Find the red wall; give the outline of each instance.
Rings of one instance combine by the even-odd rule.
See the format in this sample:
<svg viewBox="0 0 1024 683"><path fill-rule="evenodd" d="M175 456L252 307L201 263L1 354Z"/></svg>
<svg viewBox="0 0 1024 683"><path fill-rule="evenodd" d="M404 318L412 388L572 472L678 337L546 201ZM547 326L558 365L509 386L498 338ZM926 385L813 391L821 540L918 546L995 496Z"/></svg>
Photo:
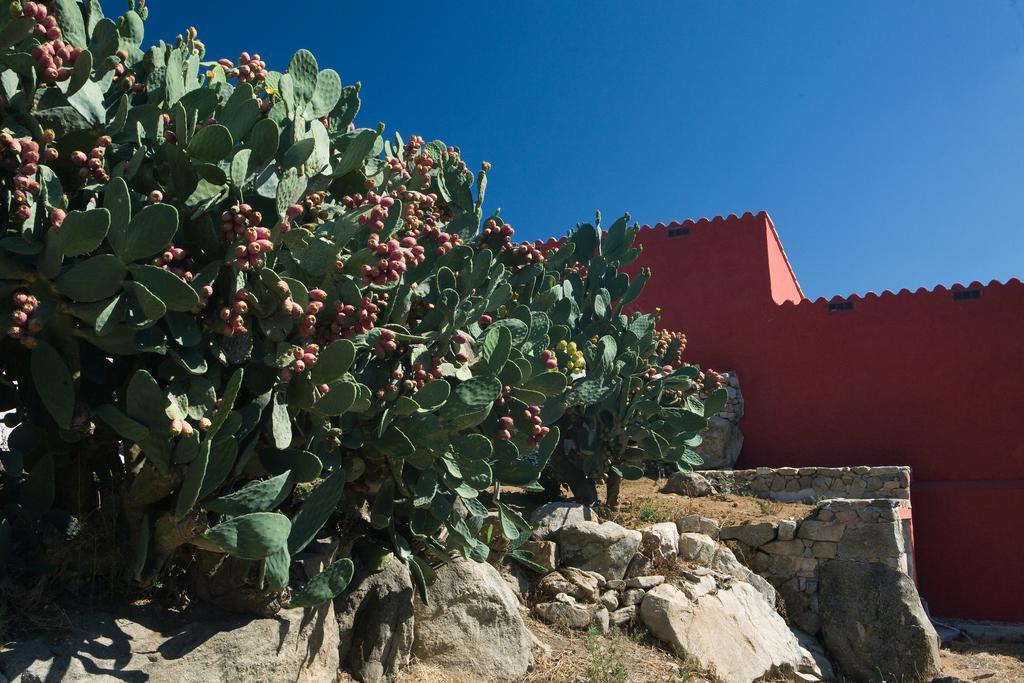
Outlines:
<svg viewBox="0 0 1024 683"><path fill-rule="evenodd" d="M830 301L852 304L852 310L829 310L829 301L804 299L769 217L764 213L642 229L640 238L645 248L638 265L650 267L654 274L638 306L661 306L664 326L683 330L690 341L686 356L708 367L738 371L747 405L741 426L746 438L739 466L837 466L906 464L912 466L916 559L921 590L932 611L942 616L1024 621L1024 591L1018 587L1024 568L1024 438L1020 433L1024 408L1024 285L1019 281L858 296ZM981 297L954 301L953 291L978 290Z"/></svg>

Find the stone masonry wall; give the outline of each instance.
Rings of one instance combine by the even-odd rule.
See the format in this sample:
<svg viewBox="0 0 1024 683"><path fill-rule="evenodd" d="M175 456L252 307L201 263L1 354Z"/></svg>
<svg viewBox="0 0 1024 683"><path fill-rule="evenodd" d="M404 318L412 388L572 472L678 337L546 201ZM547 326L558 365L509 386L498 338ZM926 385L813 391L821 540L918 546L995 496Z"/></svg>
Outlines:
<svg viewBox="0 0 1024 683"><path fill-rule="evenodd" d="M820 467L799 467L763 468L728 471L700 471L719 491L748 495L788 502L802 502L815 503L821 500L836 498L865 499L886 498L910 500L910 468L903 466L859 466L830 468Z"/></svg>
<svg viewBox="0 0 1024 683"><path fill-rule="evenodd" d="M908 550L905 546L899 508L907 503L893 499L833 499L822 502L804 520L787 520L722 527L719 538L733 548L741 561L772 584L784 600L788 616L797 627L811 634L817 633L820 627L818 615L818 569L832 559L883 563L905 573L909 571Z"/></svg>
<svg viewBox="0 0 1024 683"><path fill-rule="evenodd" d="M703 442L695 448L704 461L704 467L711 469L732 469L739 458L743 443L743 434L738 424L744 413L744 401L737 374L733 372L723 372L728 399L722 410L710 418L707 430L702 434Z"/></svg>

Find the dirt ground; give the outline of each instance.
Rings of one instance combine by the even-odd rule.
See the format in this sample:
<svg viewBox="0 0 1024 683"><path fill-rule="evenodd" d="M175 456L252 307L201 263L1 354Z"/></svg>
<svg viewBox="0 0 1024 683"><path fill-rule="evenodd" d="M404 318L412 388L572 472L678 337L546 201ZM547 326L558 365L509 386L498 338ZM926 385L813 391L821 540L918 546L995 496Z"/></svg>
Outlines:
<svg viewBox="0 0 1024 683"><path fill-rule="evenodd" d="M662 494L659 490L665 483L644 478L636 481L624 481L621 486L619 511L605 511L605 518L627 527L636 528L658 522L676 520L684 516L698 515L715 519L725 525L765 522L776 522L783 519L801 519L808 515L813 506L799 503L784 503L745 496L720 494L701 498L693 498L672 494Z"/></svg>

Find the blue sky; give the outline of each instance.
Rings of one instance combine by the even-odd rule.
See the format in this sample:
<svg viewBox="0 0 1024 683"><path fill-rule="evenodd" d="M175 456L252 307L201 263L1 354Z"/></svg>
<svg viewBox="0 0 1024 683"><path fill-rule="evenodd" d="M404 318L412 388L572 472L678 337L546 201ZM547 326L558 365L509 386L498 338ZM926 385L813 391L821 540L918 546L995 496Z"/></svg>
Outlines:
<svg viewBox="0 0 1024 683"><path fill-rule="evenodd" d="M242 3L150 0L149 40L169 38L195 24L213 57L256 51L280 70L298 47L309 48L348 83L363 82L361 126L385 122L389 129L459 145L471 167L491 161L488 203L528 239L558 234L599 209L608 217L628 211L641 223L762 210L771 214L806 294L811 297L1024 276L1024 0L829 0L719 0L660 2L538 2Z"/></svg>

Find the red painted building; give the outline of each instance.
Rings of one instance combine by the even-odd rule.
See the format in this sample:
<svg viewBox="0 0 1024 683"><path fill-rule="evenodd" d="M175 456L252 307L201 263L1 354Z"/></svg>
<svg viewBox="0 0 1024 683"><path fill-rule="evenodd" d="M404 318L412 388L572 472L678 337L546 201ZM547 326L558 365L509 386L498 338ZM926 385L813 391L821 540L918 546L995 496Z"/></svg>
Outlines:
<svg viewBox="0 0 1024 683"><path fill-rule="evenodd" d="M747 410L741 423L746 438L738 467L910 465L913 471L912 494L917 575L922 593L934 615L1024 622L1024 435L1024 285L1018 280L841 298L806 300L768 214L749 214L644 228L639 238L645 249L638 265L652 268L653 276L639 304L642 308L662 307L664 326L684 330L689 340L687 357L707 367L737 370L743 389Z"/></svg>

